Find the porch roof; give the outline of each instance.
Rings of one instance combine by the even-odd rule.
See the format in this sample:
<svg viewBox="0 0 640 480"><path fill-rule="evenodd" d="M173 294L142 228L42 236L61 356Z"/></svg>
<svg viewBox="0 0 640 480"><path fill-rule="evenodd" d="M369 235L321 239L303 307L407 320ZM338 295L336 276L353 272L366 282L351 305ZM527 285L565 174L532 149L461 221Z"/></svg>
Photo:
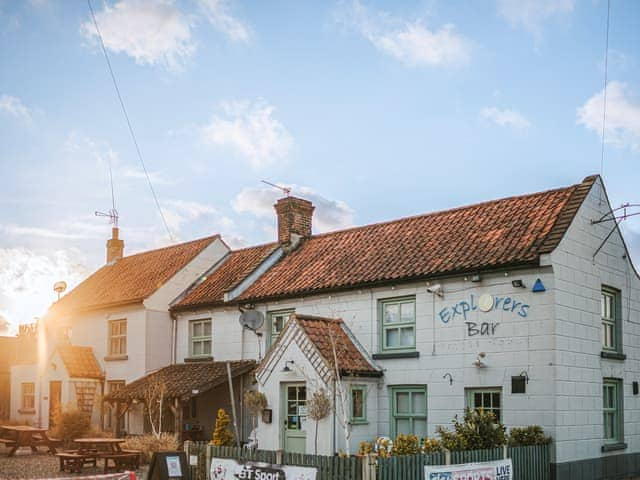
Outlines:
<svg viewBox="0 0 640 480"><path fill-rule="evenodd" d="M196 362L177 364L167 366L138 379L126 385L115 392L104 397L106 401L127 402L135 400L143 400L150 387L158 382L164 384L167 398L177 398L181 400L185 400L223 384L227 381L227 375L226 362L221 361L215 362L209 361L205 362ZM255 368L256 362L252 360L230 361L231 374L234 378L250 372Z"/></svg>

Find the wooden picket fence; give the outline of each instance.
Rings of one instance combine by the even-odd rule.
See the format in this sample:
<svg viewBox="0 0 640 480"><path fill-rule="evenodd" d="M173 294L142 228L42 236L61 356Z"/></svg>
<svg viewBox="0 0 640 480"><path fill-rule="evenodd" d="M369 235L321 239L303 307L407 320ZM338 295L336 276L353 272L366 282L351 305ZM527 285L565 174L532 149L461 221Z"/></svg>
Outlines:
<svg viewBox="0 0 640 480"><path fill-rule="evenodd" d="M499 448L483 450L445 452L378 458L371 456L358 456L346 457L299 454L280 451L242 449L235 447L218 447L200 442L185 442L185 450L188 456L198 456L197 466L191 466L191 480L209 480L209 468L212 458L231 458L243 461L255 461L285 465L314 467L318 469L317 480L424 480L424 466L471 463L497 460L505 458L512 458L514 470L513 480L550 480L551 476L550 468L551 456L550 445Z"/></svg>

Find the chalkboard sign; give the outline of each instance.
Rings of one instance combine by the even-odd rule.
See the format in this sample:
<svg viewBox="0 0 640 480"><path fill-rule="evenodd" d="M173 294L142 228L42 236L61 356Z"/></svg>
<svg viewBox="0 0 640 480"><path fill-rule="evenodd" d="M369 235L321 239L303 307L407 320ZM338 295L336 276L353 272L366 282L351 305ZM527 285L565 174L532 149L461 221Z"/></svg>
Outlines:
<svg viewBox="0 0 640 480"><path fill-rule="evenodd" d="M171 479L178 480L190 480L189 471L186 455L184 452L155 452L152 457L147 477L147 480L167 480Z"/></svg>

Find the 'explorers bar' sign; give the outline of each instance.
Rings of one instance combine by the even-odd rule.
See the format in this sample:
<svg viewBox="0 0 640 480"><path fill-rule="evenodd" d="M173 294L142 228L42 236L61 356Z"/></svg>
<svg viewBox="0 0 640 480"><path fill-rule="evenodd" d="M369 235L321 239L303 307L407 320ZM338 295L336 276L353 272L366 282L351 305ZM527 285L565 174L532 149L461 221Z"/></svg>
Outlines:
<svg viewBox="0 0 640 480"><path fill-rule="evenodd" d="M469 301L465 300L459 302L449 307L442 308L439 313L440 320L446 325L457 317L462 317L467 327L467 332L468 336L483 335L493 335L499 323L483 322L479 324L472 321L468 321L467 317L469 312L479 311L485 313L498 310L514 314L526 319L530 305L529 305L508 296L501 297L488 294L481 295L477 300L474 294L470 294Z"/></svg>

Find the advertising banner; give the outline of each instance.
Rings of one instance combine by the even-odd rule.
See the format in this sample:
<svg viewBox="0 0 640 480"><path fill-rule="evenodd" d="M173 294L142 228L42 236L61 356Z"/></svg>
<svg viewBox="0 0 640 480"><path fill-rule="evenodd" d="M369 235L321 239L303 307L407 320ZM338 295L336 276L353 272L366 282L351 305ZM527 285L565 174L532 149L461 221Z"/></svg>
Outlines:
<svg viewBox="0 0 640 480"><path fill-rule="evenodd" d="M277 465L260 462L244 462L231 459L212 458L210 473L211 480L316 480L317 468L307 467Z"/></svg>
<svg viewBox="0 0 640 480"><path fill-rule="evenodd" d="M425 480L513 480L513 468L511 459L497 461L468 464L463 464L433 467L431 466L425 466Z"/></svg>

